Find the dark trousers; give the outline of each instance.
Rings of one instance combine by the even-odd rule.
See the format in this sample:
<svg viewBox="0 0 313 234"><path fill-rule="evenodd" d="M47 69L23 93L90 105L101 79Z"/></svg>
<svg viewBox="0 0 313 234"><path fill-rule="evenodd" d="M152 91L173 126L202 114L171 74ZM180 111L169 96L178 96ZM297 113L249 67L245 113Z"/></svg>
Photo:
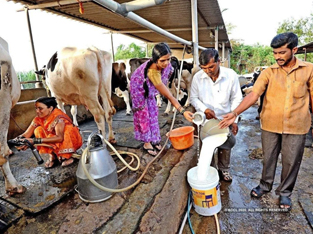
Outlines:
<svg viewBox="0 0 313 234"><path fill-rule="evenodd" d="M281 183L275 191L277 195L290 196L294 188L302 159L304 150L306 134L301 135L291 134L282 134L274 133L262 130L262 146L264 158L263 163L262 177L260 181L260 186L263 190L267 191L271 191L273 185L278 158L279 154L281 153L282 166L281 179Z"/></svg>

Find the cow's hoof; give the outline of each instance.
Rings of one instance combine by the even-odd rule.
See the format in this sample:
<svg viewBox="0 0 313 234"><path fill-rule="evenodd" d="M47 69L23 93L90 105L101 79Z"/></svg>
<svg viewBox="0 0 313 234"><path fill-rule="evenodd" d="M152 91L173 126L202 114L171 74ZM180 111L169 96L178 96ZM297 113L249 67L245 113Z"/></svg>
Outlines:
<svg viewBox="0 0 313 234"><path fill-rule="evenodd" d="M7 195L11 197L16 195L17 194L23 194L27 191L26 187L25 187L21 185L20 186L10 189L6 190L6 193L9 194Z"/></svg>
<svg viewBox="0 0 313 234"><path fill-rule="evenodd" d="M109 139L109 143L113 144L112 145L117 143L116 139L115 138L110 140Z"/></svg>
<svg viewBox="0 0 313 234"><path fill-rule="evenodd" d="M126 116L130 116L132 114L130 113L126 113Z"/></svg>
<svg viewBox="0 0 313 234"><path fill-rule="evenodd" d="M163 112L162 116L166 117L170 115L168 113L164 113Z"/></svg>

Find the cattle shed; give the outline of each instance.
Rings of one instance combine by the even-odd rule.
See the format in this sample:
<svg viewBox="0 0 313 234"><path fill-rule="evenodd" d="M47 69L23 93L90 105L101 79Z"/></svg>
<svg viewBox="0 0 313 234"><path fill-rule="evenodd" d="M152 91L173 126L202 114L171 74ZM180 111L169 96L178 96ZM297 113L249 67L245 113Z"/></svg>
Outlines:
<svg viewBox="0 0 313 234"><path fill-rule="evenodd" d="M113 1L111 0L62 0L58 1L44 0L12 0L25 6L19 11L26 11L29 26L29 12L34 9L39 9L71 19L93 25L107 30L113 34L117 33L129 36L152 44L162 42L168 43L173 51L174 55L181 59L183 58L183 51L187 51L190 57L198 58L199 50L207 48L214 48L218 49L224 66L229 66L229 62L231 46L218 2L218 0L137 0L132 1L122 0ZM30 26L30 36L32 42L31 30ZM35 53L33 48L34 58Z"/></svg>
<svg viewBox="0 0 313 234"><path fill-rule="evenodd" d="M312 53L313 51L313 42L311 42L309 43L298 47L298 50L296 54L304 54L304 59L306 62L306 57L307 53Z"/></svg>

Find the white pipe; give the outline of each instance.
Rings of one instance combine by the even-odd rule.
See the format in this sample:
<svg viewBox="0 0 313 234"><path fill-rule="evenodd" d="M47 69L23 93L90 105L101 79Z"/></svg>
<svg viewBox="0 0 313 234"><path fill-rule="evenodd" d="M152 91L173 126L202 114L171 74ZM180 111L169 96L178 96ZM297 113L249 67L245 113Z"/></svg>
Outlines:
<svg viewBox="0 0 313 234"><path fill-rule="evenodd" d="M151 30L123 30L119 31L112 31L110 32L118 34L133 33L149 33L153 31ZM174 28L170 29L163 29L169 32L173 32L178 31L178 32L185 31L189 31L193 29L191 28ZM217 27L198 27L198 30L203 30L214 29ZM108 31L107 33L109 33ZM105 32L104 34L106 34ZM214 43L213 41L212 43Z"/></svg>
<svg viewBox="0 0 313 234"><path fill-rule="evenodd" d="M125 17L139 24L158 33L175 41L190 46L192 46L192 43L166 31L159 27L153 24L139 16L132 12L129 12ZM117 13L122 14L116 11L118 7L119 4L113 1L109 0L93 0L96 2L102 6L103 6ZM203 50L207 48L202 47L198 47Z"/></svg>
<svg viewBox="0 0 313 234"><path fill-rule="evenodd" d="M157 5L163 4L166 0L134 0L134 1L126 3L122 3L121 6L122 11L124 12L124 9L126 13L133 11L134 11L146 8Z"/></svg>

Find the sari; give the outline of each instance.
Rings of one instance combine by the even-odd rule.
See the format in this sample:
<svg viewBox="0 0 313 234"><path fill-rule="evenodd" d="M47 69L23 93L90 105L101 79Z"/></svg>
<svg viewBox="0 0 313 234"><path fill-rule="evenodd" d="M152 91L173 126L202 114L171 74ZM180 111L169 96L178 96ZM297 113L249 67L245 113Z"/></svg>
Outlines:
<svg viewBox="0 0 313 234"><path fill-rule="evenodd" d="M58 158L61 157L67 159L71 158L72 154L81 147L83 142L79 130L77 126L73 125L72 121L69 116L59 109L55 108L51 113L46 120L38 117L38 116L34 118L31 124L35 127L34 134L36 138L47 138L52 137L56 135L55 126L60 122L65 122L64 133L64 138L63 142L57 143L44 143L51 146L50 147L40 146L36 146L40 154L44 154L45 153L50 154L54 153Z"/></svg>
<svg viewBox="0 0 313 234"><path fill-rule="evenodd" d="M134 125L134 135L135 139L141 141L146 142L150 142L154 144L158 144L161 140L160 129L159 127L158 116L159 109L155 97L159 92L155 87L150 79L151 78L147 79L147 83L149 90L149 94L147 98L143 97L145 92L143 85L145 80L144 71L149 61L149 59L139 67L135 71L132 76L130 82L130 92L132 100L132 106ZM172 73L172 67L170 63L166 68L162 70L161 75L161 80L163 84L167 86L167 82Z"/></svg>

